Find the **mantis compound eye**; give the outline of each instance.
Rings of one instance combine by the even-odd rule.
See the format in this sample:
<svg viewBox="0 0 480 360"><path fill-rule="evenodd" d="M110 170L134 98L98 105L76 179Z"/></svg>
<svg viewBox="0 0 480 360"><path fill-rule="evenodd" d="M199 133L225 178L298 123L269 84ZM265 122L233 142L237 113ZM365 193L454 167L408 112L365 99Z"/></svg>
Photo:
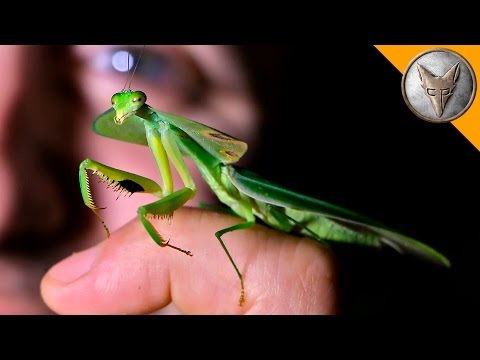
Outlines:
<svg viewBox="0 0 480 360"><path fill-rule="evenodd" d="M120 94L118 93L117 93L113 95L111 99L111 102L112 106L116 105L118 102Z"/></svg>
<svg viewBox="0 0 480 360"><path fill-rule="evenodd" d="M132 102L141 104L142 106L146 101L146 94L141 91L136 91L132 93Z"/></svg>

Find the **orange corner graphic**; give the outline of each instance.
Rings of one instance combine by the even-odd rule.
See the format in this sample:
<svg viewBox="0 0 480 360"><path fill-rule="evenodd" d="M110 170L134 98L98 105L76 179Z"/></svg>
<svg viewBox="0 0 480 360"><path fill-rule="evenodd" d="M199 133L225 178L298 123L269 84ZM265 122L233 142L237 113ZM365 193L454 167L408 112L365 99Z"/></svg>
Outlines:
<svg viewBox="0 0 480 360"><path fill-rule="evenodd" d="M468 61L476 75L477 81L477 85L480 80L480 45L444 45L375 45L376 49L382 53L403 75L411 60L420 53L435 48L444 48L452 50L462 55ZM480 149L480 98L479 90L478 88L475 98L469 109L461 116L451 122L479 151ZM441 126L445 124L432 124L432 126Z"/></svg>

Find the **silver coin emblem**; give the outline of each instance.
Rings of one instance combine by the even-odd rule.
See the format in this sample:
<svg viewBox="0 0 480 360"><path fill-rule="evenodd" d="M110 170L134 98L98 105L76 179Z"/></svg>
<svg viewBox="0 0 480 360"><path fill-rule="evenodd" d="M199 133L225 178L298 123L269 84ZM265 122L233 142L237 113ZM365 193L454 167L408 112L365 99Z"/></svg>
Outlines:
<svg viewBox="0 0 480 360"><path fill-rule="evenodd" d="M474 72L468 61L459 54L451 50L442 48L428 50L417 55L409 64L402 78L402 94L407 105L414 114L420 118L429 122L440 123L449 122L459 117L466 112L474 100L476 92L476 80Z"/></svg>

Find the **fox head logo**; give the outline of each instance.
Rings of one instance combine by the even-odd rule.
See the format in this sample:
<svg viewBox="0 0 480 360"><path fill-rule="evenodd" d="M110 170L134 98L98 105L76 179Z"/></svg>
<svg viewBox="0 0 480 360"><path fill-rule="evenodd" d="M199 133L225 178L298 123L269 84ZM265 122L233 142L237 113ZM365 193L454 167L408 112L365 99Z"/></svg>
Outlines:
<svg viewBox="0 0 480 360"><path fill-rule="evenodd" d="M421 65L417 63L417 67L422 87L430 100L437 117L441 117L443 113L448 100L453 93L459 73L460 68L458 62L454 65L442 76L436 76L432 74Z"/></svg>

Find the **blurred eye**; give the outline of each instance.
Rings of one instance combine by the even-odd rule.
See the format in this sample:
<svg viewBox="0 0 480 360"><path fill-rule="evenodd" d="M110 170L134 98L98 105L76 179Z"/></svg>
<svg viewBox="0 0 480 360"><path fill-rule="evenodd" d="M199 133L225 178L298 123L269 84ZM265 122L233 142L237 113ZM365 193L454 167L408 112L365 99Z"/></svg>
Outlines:
<svg viewBox="0 0 480 360"><path fill-rule="evenodd" d="M208 78L200 69L199 65L189 52L174 46L146 46L145 48L137 46L100 46L96 47L92 46L89 50L79 54L84 61L87 70L93 70L112 79L112 83L117 82L124 85L130 79L129 75L135 71L131 84L132 89L143 89L150 94L159 96L163 98L168 97L188 104L201 102L204 98L209 85Z"/></svg>
<svg viewBox="0 0 480 360"><path fill-rule="evenodd" d="M169 58L164 54L158 51L150 51L145 49L139 62L140 55L142 51L140 48L129 49L117 48L111 48L97 54L93 59L93 64L97 69L121 73L126 73L136 68L135 73L135 77L140 77L142 81L152 81L157 82L166 80L170 76L174 76L173 72L175 71L174 67Z"/></svg>
<svg viewBox="0 0 480 360"><path fill-rule="evenodd" d="M133 68L134 59L133 57L129 52L125 51L117 51L111 56L111 60L109 56L105 56L102 60L106 62L104 66L110 63L110 59L112 67L116 70L121 72L125 72L128 71ZM100 64L101 68L102 64Z"/></svg>

